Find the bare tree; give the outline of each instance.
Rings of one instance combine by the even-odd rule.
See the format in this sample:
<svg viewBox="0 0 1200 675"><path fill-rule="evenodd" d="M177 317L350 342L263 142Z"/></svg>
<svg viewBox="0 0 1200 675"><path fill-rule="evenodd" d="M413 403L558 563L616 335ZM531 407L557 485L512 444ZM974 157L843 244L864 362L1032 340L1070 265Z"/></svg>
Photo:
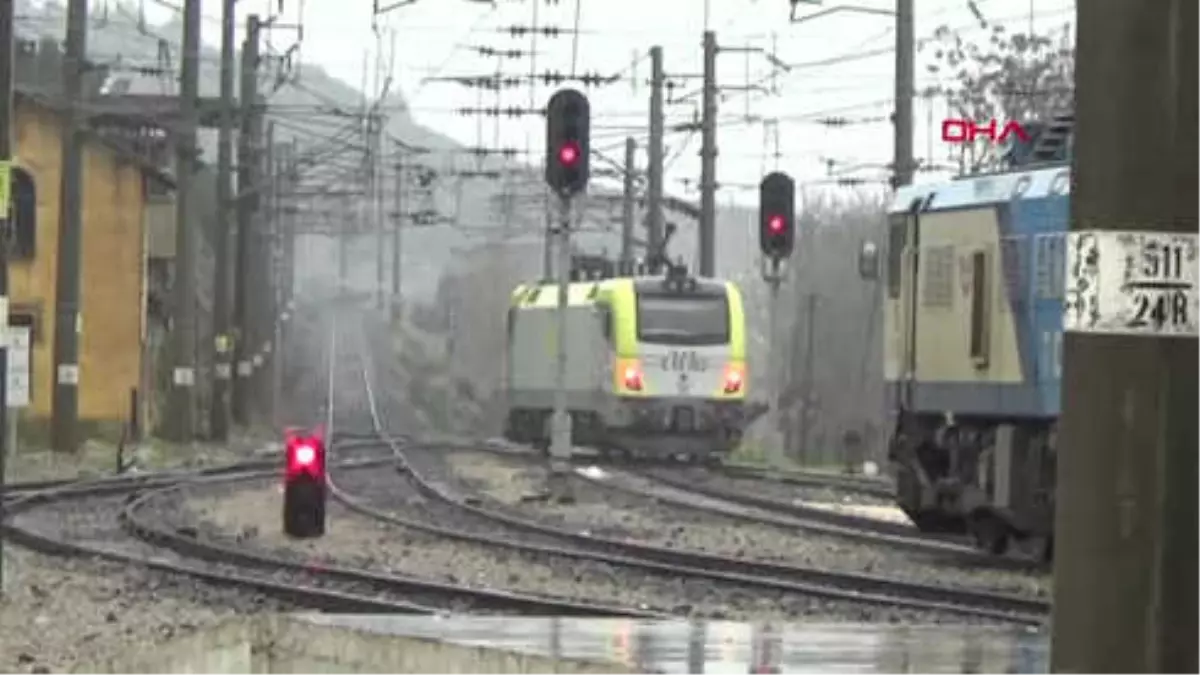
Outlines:
<svg viewBox="0 0 1200 675"><path fill-rule="evenodd" d="M942 97L953 115L974 122L996 119L1001 124L1015 120L1026 126L1047 119L1054 114L1070 109L1073 97L1074 65L1073 30L1069 23L1050 33L1010 32L1002 25L992 23L970 2L980 27L986 31L986 37L972 40L965 39L959 31L946 25L937 28L932 39L921 44L920 49L926 58L926 71L940 81L921 92L927 98ZM1004 146L982 138L974 142L957 145L949 158L958 162L961 173L971 174L996 168Z"/></svg>

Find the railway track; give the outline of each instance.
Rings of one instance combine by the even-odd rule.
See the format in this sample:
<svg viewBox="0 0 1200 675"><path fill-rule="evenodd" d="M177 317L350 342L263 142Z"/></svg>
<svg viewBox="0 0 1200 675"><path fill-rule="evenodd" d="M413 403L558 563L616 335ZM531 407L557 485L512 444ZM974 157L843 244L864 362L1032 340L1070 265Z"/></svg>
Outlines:
<svg viewBox="0 0 1200 675"><path fill-rule="evenodd" d="M920 553L978 568L1026 571L1037 571L1043 567L1039 561L991 555L971 545L964 537L924 533L905 524L859 515L837 512L806 505L792 503L706 484L703 479L689 480L687 476L659 469L631 471L611 470L607 474L612 480L601 479L593 474L581 473L581 477L603 487L756 522L782 526Z"/></svg>
<svg viewBox="0 0 1200 675"><path fill-rule="evenodd" d="M770 469L742 464L724 464L716 468L721 473L733 478L742 478L790 484L804 487L831 488L848 493L887 499L895 499L895 486L887 479L814 471Z"/></svg>
<svg viewBox="0 0 1200 675"><path fill-rule="evenodd" d="M197 579L210 584L244 589L300 606L328 612L429 614L450 611L493 612L579 616L629 616L643 618L657 615L631 609L478 588L322 564L302 563L267 554L200 539L192 533L167 527L153 519L153 508L165 500L180 498L179 491L184 487L270 480L280 476L275 462L263 469L257 461L190 472L177 472L71 483L29 491L5 505L6 519L2 526L6 538L17 544L49 555L104 560ZM144 553L128 551L118 544L99 545L55 537L14 521L40 507L99 497L127 495L125 506L113 516L131 536L155 549ZM390 448L379 458L335 461L335 468L389 467L395 460ZM369 442L358 441L358 446L343 444L342 452L369 449Z"/></svg>
<svg viewBox="0 0 1200 675"><path fill-rule="evenodd" d="M541 546L497 535L486 538L487 543L517 549L584 558L590 560L757 588L840 600L949 613L1033 625L1044 625L1050 608L1047 602L1022 596L915 582L858 573L811 568L676 549L579 533L532 520L472 494L461 492L449 480L439 480L433 461L437 455L416 443L384 438L395 453L400 468L426 497L506 529L522 531L559 543ZM352 508L390 522L410 527L417 523L371 507L363 501L335 490L335 494ZM384 427L373 389L369 368L364 354L362 382L367 391L373 433L382 436ZM457 532L451 535L485 541L478 533ZM446 527L438 529L445 536L451 536Z"/></svg>

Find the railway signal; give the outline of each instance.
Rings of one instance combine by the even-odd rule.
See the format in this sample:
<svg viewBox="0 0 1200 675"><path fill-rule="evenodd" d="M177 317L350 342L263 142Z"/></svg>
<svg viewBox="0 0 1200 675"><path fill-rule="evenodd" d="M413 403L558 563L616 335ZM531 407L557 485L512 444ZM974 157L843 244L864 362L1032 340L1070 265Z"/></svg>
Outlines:
<svg viewBox="0 0 1200 675"><path fill-rule="evenodd" d="M764 255L776 260L785 259L791 256L794 244L795 183L791 177L781 172L774 172L764 177L760 184L760 249Z"/></svg>
<svg viewBox="0 0 1200 675"><path fill-rule="evenodd" d="M323 536L325 529L326 495L326 457L324 441L319 434L304 435L289 431L285 443L286 456L285 461L283 517L285 533L292 537L303 538Z"/></svg>
<svg viewBox="0 0 1200 675"><path fill-rule="evenodd" d="M568 198L586 189L589 178L590 130L590 105L586 96L575 89L561 89L551 97L546 107L547 132L545 178L547 184L563 198Z"/></svg>

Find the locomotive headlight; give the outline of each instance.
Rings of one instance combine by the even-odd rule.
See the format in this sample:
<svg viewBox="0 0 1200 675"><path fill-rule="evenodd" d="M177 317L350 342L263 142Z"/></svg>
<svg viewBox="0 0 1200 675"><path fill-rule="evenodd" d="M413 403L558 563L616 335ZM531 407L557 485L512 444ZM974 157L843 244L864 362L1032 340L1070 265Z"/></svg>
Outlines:
<svg viewBox="0 0 1200 675"><path fill-rule="evenodd" d="M625 367L623 373L623 382L626 389L633 391L641 391L643 388L643 377L640 369L637 365L630 364Z"/></svg>
<svg viewBox="0 0 1200 675"><path fill-rule="evenodd" d="M726 372L724 384L724 393L729 394L733 394L741 391L744 381L744 375L741 369L734 367L730 367Z"/></svg>

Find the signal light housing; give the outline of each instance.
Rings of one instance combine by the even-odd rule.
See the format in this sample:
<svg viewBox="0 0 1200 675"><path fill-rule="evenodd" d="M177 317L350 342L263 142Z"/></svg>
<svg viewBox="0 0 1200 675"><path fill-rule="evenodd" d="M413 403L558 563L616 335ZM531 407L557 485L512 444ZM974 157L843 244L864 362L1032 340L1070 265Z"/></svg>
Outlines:
<svg viewBox="0 0 1200 675"><path fill-rule="evenodd" d="M319 433L304 435L289 430L285 440L285 461L283 515L283 529L291 537L304 538L322 536L325 530L326 492L326 454L323 440Z"/></svg>
<svg viewBox="0 0 1200 675"><path fill-rule="evenodd" d="M575 89L562 89L551 96L546 109L547 130L545 179L548 185L562 197L569 197L585 190L590 176L590 103L585 95Z"/></svg>
<svg viewBox="0 0 1200 675"><path fill-rule="evenodd" d="M760 184L760 249L763 254L776 260L790 257L794 248L795 183L791 177L781 172L774 172L764 177Z"/></svg>

